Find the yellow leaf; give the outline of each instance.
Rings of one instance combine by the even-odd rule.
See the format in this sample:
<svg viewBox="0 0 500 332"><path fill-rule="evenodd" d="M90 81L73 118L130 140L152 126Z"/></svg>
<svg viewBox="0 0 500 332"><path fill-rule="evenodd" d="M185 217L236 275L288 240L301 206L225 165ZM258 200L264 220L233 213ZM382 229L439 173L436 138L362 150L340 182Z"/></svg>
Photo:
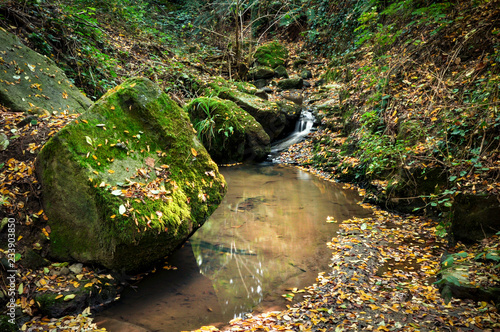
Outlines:
<svg viewBox="0 0 500 332"><path fill-rule="evenodd" d="M76 295L74 294L68 294L70 295L66 295L64 298L64 301L69 301L75 298Z"/></svg>
<svg viewBox="0 0 500 332"><path fill-rule="evenodd" d="M111 174L115 173L115 171L110 169L110 170L107 171Z"/></svg>
<svg viewBox="0 0 500 332"><path fill-rule="evenodd" d="M193 148L191 148L191 151L192 155L196 157L198 155L197 151Z"/></svg>
<svg viewBox="0 0 500 332"><path fill-rule="evenodd" d="M56 300L63 297L63 295L61 294L57 295L55 298Z"/></svg>

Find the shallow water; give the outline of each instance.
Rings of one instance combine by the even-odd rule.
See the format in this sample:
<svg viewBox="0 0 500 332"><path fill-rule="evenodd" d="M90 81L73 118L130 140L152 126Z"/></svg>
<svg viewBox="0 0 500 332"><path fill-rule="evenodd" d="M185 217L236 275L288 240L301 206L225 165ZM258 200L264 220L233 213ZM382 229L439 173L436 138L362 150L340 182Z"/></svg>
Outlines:
<svg viewBox="0 0 500 332"><path fill-rule="evenodd" d="M252 311L280 310L290 303L281 296L291 288L302 288L314 283L318 272L327 271L331 255L325 244L337 233L338 225L325 222L328 215L340 221L354 216L363 217L369 213L356 204L358 197L355 192L342 190L340 185L327 182L296 168L269 164L232 167L220 169L228 182L228 193L219 207L202 228L200 228L185 246L168 259L169 264L176 266L178 270L159 270L137 284L137 288L124 291L120 301L99 315L100 325L112 332L131 331L179 331L195 329L203 325L223 325L233 318Z"/></svg>

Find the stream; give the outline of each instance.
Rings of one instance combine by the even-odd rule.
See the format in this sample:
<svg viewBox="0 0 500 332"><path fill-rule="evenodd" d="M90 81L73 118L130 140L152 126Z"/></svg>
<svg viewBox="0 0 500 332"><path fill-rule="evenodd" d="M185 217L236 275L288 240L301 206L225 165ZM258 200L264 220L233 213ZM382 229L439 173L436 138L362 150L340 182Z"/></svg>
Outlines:
<svg viewBox="0 0 500 332"><path fill-rule="evenodd" d="M325 181L297 168L269 163L224 167L220 169L228 184L228 191L222 203L209 219L190 239L183 247L168 258L168 264L177 268L168 270L160 266L152 273L136 284L124 290L119 301L97 315L96 320L100 326L112 332L139 331L182 331L195 329L205 325L225 326L232 318L243 317L246 313L279 310L301 299L300 293L290 302L282 296L294 288L300 289L313 284L319 272L329 270L330 252L326 245L336 234L338 228L337 224L325 222L329 215L340 221L354 217L365 217L370 213L355 203L360 199L356 192L342 189L341 185ZM303 138L312 129L312 125L299 123L296 132L273 148L274 154Z"/></svg>

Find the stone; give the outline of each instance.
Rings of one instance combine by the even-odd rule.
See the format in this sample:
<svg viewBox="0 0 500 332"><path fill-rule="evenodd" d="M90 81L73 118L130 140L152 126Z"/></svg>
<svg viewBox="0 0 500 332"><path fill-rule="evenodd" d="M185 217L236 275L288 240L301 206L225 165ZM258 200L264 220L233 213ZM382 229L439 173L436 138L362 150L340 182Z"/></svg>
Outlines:
<svg viewBox="0 0 500 332"><path fill-rule="evenodd" d="M261 79L253 81L253 83L258 89L262 89L268 85L269 81L269 80L264 79Z"/></svg>
<svg viewBox="0 0 500 332"><path fill-rule="evenodd" d="M259 97L265 100L268 100L268 95L263 89L259 89L256 93L255 91L255 96Z"/></svg>
<svg viewBox="0 0 500 332"><path fill-rule="evenodd" d="M194 100L185 107L195 128L198 132L198 136L205 146L213 159L217 162L224 164L244 161L249 159L259 161L265 159L270 151L270 139L260 123L259 123L249 114L233 102L215 97L211 98L201 97Z"/></svg>
<svg viewBox="0 0 500 332"><path fill-rule="evenodd" d="M82 272L83 268L83 264L79 263L76 263L69 266L69 270L73 273L76 274L80 274Z"/></svg>
<svg viewBox="0 0 500 332"><path fill-rule="evenodd" d="M281 138L291 133L295 130L296 124L299 119L301 114L302 108L299 104L293 102L287 101L278 101L277 103L279 106L281 111L285 116L285 127L282 132L280 136Z"/></svg>
<svg viewBox="0 0 500 332"><path fill-rule="evenodd" d="M293 68L297 69L303 66L308 63L307 60L300 58L296 60L293 63Z"/></svg>
<svg viewBox="0 0 500 332"><path fill-rule="evenodd" d="M212 94L224 99L230 100L254 117L262 126L272 141L279 136L285 127L286 119L284 115L277 104L260 98L254 95L248 94L240 91L233 85L221 78L219 78L214 82L210 83L209 85L213 90Z"/></svg>
<svg viewBox="0 0 500 332"><path fill-rule="evenodd" d="M263 66L259 66L249 70L248 75L248 77L252 80L266 79L270 79L274 77L275 75L275 71L270 67Z"/></svg>
<svg viewBox="0 0 500 332"><path fill-rule="evenodd" d="M469 281L470 269L467 264L454 264L446 268L441 269L440 274L441 279L438 281L440 292L445 299L451 299L451 297L465 299L471 299L475 301L482 301L489 302L491 301L498 304L500 299L500 287L479 287L473 284Z"/></svg>
<svg viewBox="0 0 500 332"><path fill-rule="evenodd" d="M69 268L65 266L64 267L63 266L59 272L59 276L60 275L64 276L69 274L70 272Z"/></svg>
<svg viewBox="0 0 500 332"><path fill-rule="evenodd" d="M312 73L309 69L305 69L301 71L300 78L301 76L304 80L307 79L311 79L313 77Z"/></svg>
<svg viewBox="0 0 500 332"><path fill-rule="evenodd" d="M37 158L36 165L37 177L42 186L42 201L51 229L49 255L54 259L101 265L112 270L129 272L138 271L165 257L187 240L192 233L204 223L221 201L226 191L226 184L216 165L196 136L186 112L167 96L157 85L145 78L133 78L110 90L87 111L60 131L45 144Z"/></svg>
<svg viewBox="0 0 500 332"><path fill-rule="evenodd" d="M278 42L274 40L273 42L267 43L257 48L256 52L255 52L253 57L256 63L261 66L265 66L273 68L273 69L281 65L284 66L289 55L287 48Z"/></svg>
<svg viewBox="0 0 500 332"><path fill-rule="evenodd" d="M301 89L303 86L303 79L299 77L294 77L296 78L291 78L280 80L278 83L278 88L285 90L294 89Z"/></svg>
<svg viewBox="0 0 500 332"><path fill-rule="evenodd" d="M279 65L281 66L276 67L274 71L275 71L275 77L280 78L289 78L289 75L286 69L283 65Z"/></svg>
<svg viewBox="0 0 500 332"><path fill-rule="evenodd" d="M62 70L55 65L54 61L28 48L14 35L0 27L0 103L16 112L39 113L81 113L88 109L93 103L82 94L66 76Z"/></svg>

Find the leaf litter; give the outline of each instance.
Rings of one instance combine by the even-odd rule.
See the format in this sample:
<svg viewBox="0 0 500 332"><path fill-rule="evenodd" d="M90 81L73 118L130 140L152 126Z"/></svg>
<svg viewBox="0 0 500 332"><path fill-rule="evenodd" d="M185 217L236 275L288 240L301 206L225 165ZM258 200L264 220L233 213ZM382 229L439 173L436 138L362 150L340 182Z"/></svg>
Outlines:
<svg viewBox="0 0 500 332"><path fill-rule="evenodd" d="M448 303L444 301L435 285L441 265L441 259L447 241L436 235L437 222L424 217L392 213L368 204L361 205L373 211L373 216L368 218L352 218L341 223L338 236L326 244L332 251L331 272L319 274L314 285L305 288L304 300L280 312L268 312L235 319L222 331L408 331L482 331L500 328L500 316L493 303L475 302L471 300L453 299ZM195 331L218 331L215 327L207 326ZM329 222L337 222L329 217Z"/></svg>

